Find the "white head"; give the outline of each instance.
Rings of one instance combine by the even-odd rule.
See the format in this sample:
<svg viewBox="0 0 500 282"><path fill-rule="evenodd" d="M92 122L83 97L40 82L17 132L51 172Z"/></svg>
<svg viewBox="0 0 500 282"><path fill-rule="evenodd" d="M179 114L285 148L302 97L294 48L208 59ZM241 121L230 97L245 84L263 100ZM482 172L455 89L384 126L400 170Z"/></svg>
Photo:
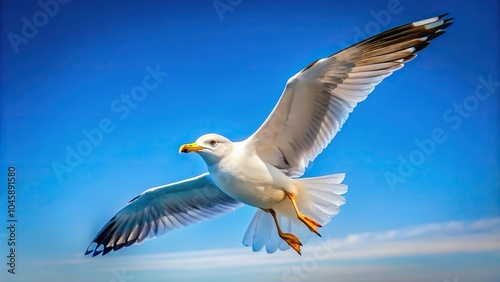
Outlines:
<svg viewBox="0 0 500 282"><path fill-rule="evenodd" d="M216 134L210 133L212 134L206 134L198 138L194 143L182 145L179 150L179 153L184 153L197 152L205 161L209 166L217 163L223 158L228 155L232 152L233 144L230 140L223 136Z"/></svg>

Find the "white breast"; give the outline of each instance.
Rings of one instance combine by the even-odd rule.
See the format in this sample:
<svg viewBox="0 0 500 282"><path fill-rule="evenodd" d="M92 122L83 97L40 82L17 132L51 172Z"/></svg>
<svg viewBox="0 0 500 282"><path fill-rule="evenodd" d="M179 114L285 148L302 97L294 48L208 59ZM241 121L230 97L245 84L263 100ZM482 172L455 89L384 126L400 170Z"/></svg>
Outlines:
<svg viewBox="0 0 500 282"><path fill-rule="evenodd" d="M255 207L264 208L272 208L286 197L284 191L290 189L291 185L291 179L273 166L264 163L257 155L249 153L248 150L237 150L239 149L236 145L230 157L220 161L217 165L210 166L209 170L213 180L220 189L230 196L244 203Z"/></svg>

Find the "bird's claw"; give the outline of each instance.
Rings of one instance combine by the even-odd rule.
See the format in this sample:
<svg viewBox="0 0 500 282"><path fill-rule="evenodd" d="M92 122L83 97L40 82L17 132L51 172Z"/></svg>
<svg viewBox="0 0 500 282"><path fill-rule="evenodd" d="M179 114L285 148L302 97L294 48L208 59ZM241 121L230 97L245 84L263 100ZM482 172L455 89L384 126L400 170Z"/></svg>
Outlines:
<svg viewBox="0 0 500 282"><path fill-rule="evenodd" d="M298 237L290 233L282 233L281 236L282 239L291 247L300 255L301 255L301 248L302 244L298 238Z"/></svg>
<svg viewBox="0 0 500 282"><path fill-rule="evenodd" d="M316 234L320 237L321 237L320 233L317 231L316 227L322 227L322 225L318 223L318 222L311 218L306 216L302 216L300 219L309 229L310 231L315 233Z"/></svg>

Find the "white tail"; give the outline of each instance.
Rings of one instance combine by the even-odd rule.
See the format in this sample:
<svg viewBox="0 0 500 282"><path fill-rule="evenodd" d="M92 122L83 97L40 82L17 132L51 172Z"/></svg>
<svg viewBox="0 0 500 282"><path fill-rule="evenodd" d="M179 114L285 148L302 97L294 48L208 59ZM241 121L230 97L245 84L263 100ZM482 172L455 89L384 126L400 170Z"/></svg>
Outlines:
<svg viewBox="0 0 500 282"><path fill-rule="evenodd" d="M339 207L345 203L345 197L339 196L347 192L347 185L341 183L344 179L345 173L317 177L297 179L293 180L299 192L295 196L298 208L303 214L315 220L323 226L330 222L331 217L339 213ZM256 212L243 238L243 244L247 246L252 246L253 251L260 251L265 245L267 253L274 253L277 249L284 250L290 248L288 244L279 237L275 224L271 215L259 209ZM306 243L312 234L309 230L302 222L298 220L290 200L286 199L273 208L276 212L280 226L283 232L295 234L301 240L302 244Z"/></svg>

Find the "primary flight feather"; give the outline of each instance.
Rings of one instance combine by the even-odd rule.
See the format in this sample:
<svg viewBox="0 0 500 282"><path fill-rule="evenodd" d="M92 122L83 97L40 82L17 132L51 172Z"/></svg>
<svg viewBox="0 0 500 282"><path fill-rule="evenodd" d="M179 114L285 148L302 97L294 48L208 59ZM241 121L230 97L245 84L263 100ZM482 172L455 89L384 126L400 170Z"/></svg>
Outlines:
<svg viewBox="0 0 500 282"><path fill-rule="evenodd" d="M343 184L344 174L335 174L310 178L301 178L306 168L326 147L340 129L356 105L365 99L382 80L403 67L405 63L416 57L416 53L429 45L431 40L443 34L445 29L452 24L450 18L441 15L394 28L371 37L332 55L314 62L289 79L278 103L259 129L245 141L233 142L219 134L205 134L190 144L182 145L179 151L184 153L197 152L207 164L208 172L190 179L146 190L115 215L96 235L85 253L94 256L123 248L160 235L170 230L206 220L231 212L246 204L258 208L243 238L243 243L257 252L265 247L268 253L292 248L300 254L302 246L313 233L320 235L319 228L327 224L345 202L341 195L347 191L347 186Z"/></svg>

